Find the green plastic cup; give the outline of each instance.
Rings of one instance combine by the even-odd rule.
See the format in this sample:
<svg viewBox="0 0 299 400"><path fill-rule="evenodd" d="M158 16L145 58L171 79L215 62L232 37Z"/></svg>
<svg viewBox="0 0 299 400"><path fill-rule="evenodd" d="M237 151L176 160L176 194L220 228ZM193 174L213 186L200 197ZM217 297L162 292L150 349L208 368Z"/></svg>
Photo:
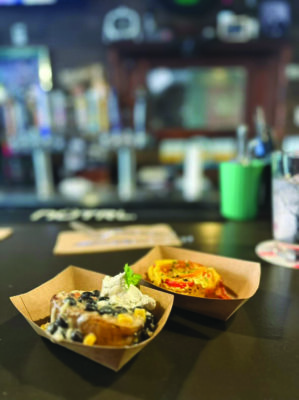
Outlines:
<svg viewBox="0 0 299 400"><path fill-rule="evenodd" d="M262 173L265 166L264 162L260 160L253 160L247 163L240 163L232 161L228 162L224 162L220 164L220 195L221 201L220 212L223 217L234 220L248 220L253 219L257 216L259 208L259 199Z"/></svg>

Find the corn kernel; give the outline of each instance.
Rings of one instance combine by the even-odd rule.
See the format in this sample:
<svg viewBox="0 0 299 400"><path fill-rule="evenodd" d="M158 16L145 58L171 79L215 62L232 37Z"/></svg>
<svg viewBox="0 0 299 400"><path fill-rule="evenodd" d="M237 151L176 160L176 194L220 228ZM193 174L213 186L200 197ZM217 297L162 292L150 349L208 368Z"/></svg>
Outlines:
<svg viewBox="0 0 299 400"><path fill-rule="evenodd" d="M46 324L42 324L40 327L41 329L46 330L49 324L50 323L44 323Z"/></svg>
<svg viewBox="0 0 299 400"><path fill-rule="evenodd" d="M119 315L118 313L117 319L120 324L132 324L133 320L131 316L129 315L120 313Z"/></svg>
<svg viewBox="0 0 299 400"><path fill-rule="evenodd" d="M95 334L94 333L90 333L88 334L84 337L83 344L91 346L95 343L97 339Z"/></svg>
<svg viewBox="0 0 299 400"><path fill-rule="evenodd" d="M138 317L144 320L145 322L146 317L146 313L145 309L135 308L134 312L134 316L137 317Z"/></svg>

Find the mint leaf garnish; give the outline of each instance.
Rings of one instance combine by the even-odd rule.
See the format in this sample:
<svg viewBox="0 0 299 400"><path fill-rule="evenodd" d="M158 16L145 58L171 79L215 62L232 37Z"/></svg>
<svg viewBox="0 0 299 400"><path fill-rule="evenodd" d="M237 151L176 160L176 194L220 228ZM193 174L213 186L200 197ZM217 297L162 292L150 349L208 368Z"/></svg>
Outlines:
<svg viewBox="0 0 299 400"><path fill-rule="evenodd" d="M142 278L140 274L135 274L128 264L127 263L124 267L124 271L125 273L124 277L125 279L126 285L129 289L130 284L136 286L139 282L141 278Z"/></svg>

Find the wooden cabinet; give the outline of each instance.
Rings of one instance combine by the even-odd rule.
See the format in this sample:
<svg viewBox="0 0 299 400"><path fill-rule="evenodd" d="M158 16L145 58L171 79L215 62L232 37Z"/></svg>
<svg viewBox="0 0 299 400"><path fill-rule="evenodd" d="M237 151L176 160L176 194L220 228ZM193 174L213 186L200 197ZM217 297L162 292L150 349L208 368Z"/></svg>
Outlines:
<svg viewBox="0 0 299 400"><path fill-rule="evenodd" d="M119 92L121 109L132 111L134 104L135 92L140 86L147 87L146 76L152 69L160 67L187 69L201 67L209 68L220 67L224 68L235 67L243 67L247 74L247 81L245 91L244 115L243 122L250 127L250 135L254 135L253 117L256 106L263 107L269 125L273 127L277 139L281 139L284 133L286 109L286 92L287 82L285 76L285 68L291 58L291 48L288 42L277 40L255 40L247 43L237 44L231 44L214 41L196 42L189 39L188 44L183 40L167 43L134 43L124 42L111 45L107 48L107 68L110 81ZM151 129L151 134L158 139L168 137L187 137L195 135L218 136L229 136L234 135L234 129L212 129L208 126L195 129L187 129L177 126L165 126L160 129Z"/></svg>

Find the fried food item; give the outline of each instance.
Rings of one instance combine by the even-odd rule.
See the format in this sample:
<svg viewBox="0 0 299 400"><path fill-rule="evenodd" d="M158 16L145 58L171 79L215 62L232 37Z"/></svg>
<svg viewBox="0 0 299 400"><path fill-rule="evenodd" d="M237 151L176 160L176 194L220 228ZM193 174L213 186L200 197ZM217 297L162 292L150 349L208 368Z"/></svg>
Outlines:
<svg viewBox="0 0 299 400"><path fill-rule="evenodd" d="M144 308L140 307L127 308L111 302L109 296L102 296L98 290L90 291L75 291L67 292L60 292L52 297L50 309L51 313L50 322L44 328L57 341L65 339L80 342L87 345L95 345L124 346L134 344L146 339L152 335L155 329L154 315L149 311Z"/></svg>
<svg viewBox="0 0 299 400"><path fill-rule="evenodd" d="M193 261L189 261L170 259L158 260L149 267L147 274L148 280L155 285L167 290L177 293L199 297L225 299L231 299L224 286L222 278L216 270L211 267L207 267Z"/></svg>
<svg viewBox="0 0 299 400"><path fill-rule="evenodd" d="M50 322L41 326L51 335L55 341L68 340L80 342L90 346L94 345L125 346L138 343L151 337L156 327L155 318L151 311L155 309L156 305L155 299L141 292L136 286L140 280L141 276L133 272L130 267L126 264L123 272L113 277L107 276L103 279L101 292L96 289L92 291L84 291L74 290L70 292L61 291L53 296L50 303Z"/></svg>

